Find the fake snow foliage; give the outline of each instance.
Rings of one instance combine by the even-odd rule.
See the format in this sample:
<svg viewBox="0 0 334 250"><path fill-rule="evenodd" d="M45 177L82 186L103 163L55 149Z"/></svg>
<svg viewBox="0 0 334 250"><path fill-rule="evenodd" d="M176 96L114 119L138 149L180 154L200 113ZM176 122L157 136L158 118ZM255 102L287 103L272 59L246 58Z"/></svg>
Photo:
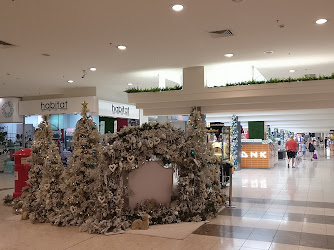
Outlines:
<svg viewBox="0 0 334 250"><path fill-rule="evenodd" d="M64 168L59 153L59 149L53 141L50 144L48 149L44 167L42 171L42 180L40 186L40 190L38 194L39 198L42 202L42 206L44 207L47 219L51 223L57 225L61 223L59 214L63 206L63 197L64 195L61 186L63 182L62 176Z"/></svg>
<svg viewBox="0 0 334 250"><path fill-rule="evenodd" d="M206 143L206 129L203 121L201 117L201 112L194 106L191 111L187 132L186 153L183 163L180 167L178 193L179 197L178 201L179 216L182 221L199 221L208 219L214 217L218 210L219 205L216 198L220 195L220 185L219 181L220 171L218 158L213 153L213 148Z"/></svg>
<svg viewBox="0 0 334 250"><path fill-rule="evenodd" d="M199 221L208 219L216 216L220 204L219 161L213 154L213 150L206 142L206 130L199 111L192 107L187 134L167 124L150 123L137 127L130 127L124 128L117 134L110 135L106 146L102 147L96 125L88 113L87 104L83 103L82 118L78 121L74 135L74 150L71 156L69 166L62 175L58 166L57 149L52 145L48 146L49 139L35 140L33 149L34 173L31 177L32 194L26 197L30 199L26 203L33 220L41 222L49 221L57 225L78 225L82 231L86 231L90 233L109 234L118 233L131 226L133 222L148 213L152 224L160 224L177 223L183 221ZM159 204L154 200L145 200L132 209L125 205L124 198L129 197L127 178L129 172L140 167L150 160L157 161L161 166L170 167L178 174L179 182L170 204ZM48 131L43 138L52 138L52 130ZM42 168L46 170L40 174Z"/></svg>
<svg viewBox="0 0 334 250"><path fill-rule="evenodd" d="M232 164L235 166L237 166L238 156L238 129L237 127L238 119L236 115L233 115L232 118L232 140L231 144L232 150Z"/></svg>
<svg viewBox="0 0 334 250"><path fill-rule="evenodd" d="M50 125L48 116L43 116L43 120L39 125L35 133L32 148L32 165L29 174L29 179L27 182L28 186L23 189L23 194L14 204L14 208L18 209L21 207L22 211L27 213L33 222L49 222L58 212L61 206L62 194L60 187L60 178L63 168L60 158L58 149L53 140L53 133Z"/></svg>
<svg viewBox="0 0 334 250"><path fill-rule="evenodd" d="M154 201L144 201L133 210L124 205L124 197L130 197L127 181L128 172L135 170L154 158L162 166L171 166L175 169L177 165L181 164L185 155L185 149L184 151L185 141L184 132L173 127L169 124L149 123L151 124L144 124L139 127L128 127L124 128L117 134L111 135L106 146L103 151L104 159L103 173L104 179L104 184L107 188L105 205L107 209L101 214L106 214L107 221L103 220L104 224L100 229L96 228L96 233L115 232L123 230L131 226L133 221L140 218L140 215L146 214L150 215L152 224L159 224L179 222L178 218L171 208L162 204L158 204ZM109 228L102 227L109 224Z"/></svg>
<svg viewBox="0 0 334 250"><path fill-rule="evenodd" d="M82 118L77 122L75 131L73 136L74 148L73 152L71 155L68 168L64 172L63 178L65 182L62 186L64 194L64 203L59 220L61 221L62 225L81 225L91 216L96 213L96 204L98 204L99 186L99 174L98 169L100 161L101 144L100 143L100 136L96 125L93 121L91 115L88 114L87 103L84 102L81 114Z"/></svg>

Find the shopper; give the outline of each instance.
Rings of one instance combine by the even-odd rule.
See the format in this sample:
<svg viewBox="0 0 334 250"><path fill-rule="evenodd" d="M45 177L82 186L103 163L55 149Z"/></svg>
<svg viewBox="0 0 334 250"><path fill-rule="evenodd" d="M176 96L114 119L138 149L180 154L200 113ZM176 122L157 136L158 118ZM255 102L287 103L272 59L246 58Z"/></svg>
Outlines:
<svg viewBox="0 0 334 250"><path fill-rule="evenodd" d="M293 169L294 167L294 161L296 154L296 153L298 150L298 145L296 141L295 141L293 136L291 136L289 140L286 143L286 148L288 159L288 167L289 169L290 159L292 159L292 163L291 165Z"/></svg>
<svg viewBox="0 0 334 250"><path fill-rule="evenodd" d="M325 149L327 148L327 144L328 138L326 136L325 141L325 145L324 143Z"/></svg>
<svg viewBox="0 0 334 250"><path fill-rule="evenodd" d="M306 150L306 145L304 141L302 141L301 150L303 155L303 159L305 160Z"/></svg>
<svg viewBox="0 0 334 250"><path fill-rule="evenodd" d="M310 140L308 148L310 153L311 161L313 161L314 152L315 150L315 145L314 147L315 140L312 141Z"/></svg>

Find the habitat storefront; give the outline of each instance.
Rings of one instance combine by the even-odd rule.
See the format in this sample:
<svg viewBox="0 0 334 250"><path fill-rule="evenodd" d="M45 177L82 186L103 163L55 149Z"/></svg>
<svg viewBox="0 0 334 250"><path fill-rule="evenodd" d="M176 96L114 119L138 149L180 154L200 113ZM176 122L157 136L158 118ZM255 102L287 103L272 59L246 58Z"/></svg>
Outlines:
<svg viewBox="0 0 334 250"><path fill-rule="evenodd" d="M82 103L86 102L88 108L92 115L94 121L97 125L99 124L98 109L98 102L96 96L87 96L83 97L74 97L51 99L20 101L19 104L19 114L25 117L25 124L31 124L36 129L42 118L43 115L50 115L50 124L54 134L53 139L59 148L61 152L65 150L70 150L74 147L72 141L76 123L81 117L80 113L82 108Z"/></svg>
<svg viewBox="0 0 334 250"><path fill-rule="evenodd" d="M25 141L30 141L33 135L33 131L24 131L23 120L23 116L19 116L18 109L20 98L0 98L0 173L4 172L13 173L13 167L12 169L13 161L13 154L20 149L25 146Z"/></svg>
<svg viewBox="0 0 334 250"><path fill-rule="evenodd" d="M105 134L118 132L122 127L131 126L136 126L140 124L140 110L136 109L136 106L108 101L104 100L98 100L99 112L99 130L101 134Z"/></svg>

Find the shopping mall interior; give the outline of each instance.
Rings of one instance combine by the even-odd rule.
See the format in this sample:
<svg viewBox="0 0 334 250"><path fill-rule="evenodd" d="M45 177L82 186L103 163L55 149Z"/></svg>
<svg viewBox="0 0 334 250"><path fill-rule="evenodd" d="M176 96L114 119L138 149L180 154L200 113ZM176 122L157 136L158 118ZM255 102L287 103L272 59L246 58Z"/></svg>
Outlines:
<svg viewBox="0 0 334 250"><path fill-rule="evenodd" d="M334 84L334 0L244 0L112 1L62 0L54 1L32 0L1 0L0 8L0 249L244 249L292 250L303 249L334 249Z"/></svg>

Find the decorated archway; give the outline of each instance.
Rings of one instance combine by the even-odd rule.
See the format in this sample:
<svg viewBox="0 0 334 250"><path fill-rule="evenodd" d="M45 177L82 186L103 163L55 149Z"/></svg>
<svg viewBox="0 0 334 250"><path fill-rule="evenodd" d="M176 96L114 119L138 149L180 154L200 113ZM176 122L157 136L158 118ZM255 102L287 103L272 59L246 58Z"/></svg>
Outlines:
<svg viewBox="0 0 334 250"><path fill-rule="evenodd" d="M206 143L206 132L200 113L195 107L191 113L187 134L169 124L150 123L137 127L128 127L123 129L117 134L110 136L107 144L103 150L104 160L101 175L101 182L98 198L100 204L96 208L95 216L90 217L82 227L86 231L100 233L116 232L129 227L133 221L145 213L150 215L152 224L160 224L175 223L183 221L199 221L207 219L217 215L219 204L217 197L220 193L218 160L213 154L212 150ZM160 203L155 200L143 200L134 208L130 208L126 201L130 194L128 179L130 173L152 161L159 163L160 167L171 168L178 174L178 182L169 204Z"/></svg>

